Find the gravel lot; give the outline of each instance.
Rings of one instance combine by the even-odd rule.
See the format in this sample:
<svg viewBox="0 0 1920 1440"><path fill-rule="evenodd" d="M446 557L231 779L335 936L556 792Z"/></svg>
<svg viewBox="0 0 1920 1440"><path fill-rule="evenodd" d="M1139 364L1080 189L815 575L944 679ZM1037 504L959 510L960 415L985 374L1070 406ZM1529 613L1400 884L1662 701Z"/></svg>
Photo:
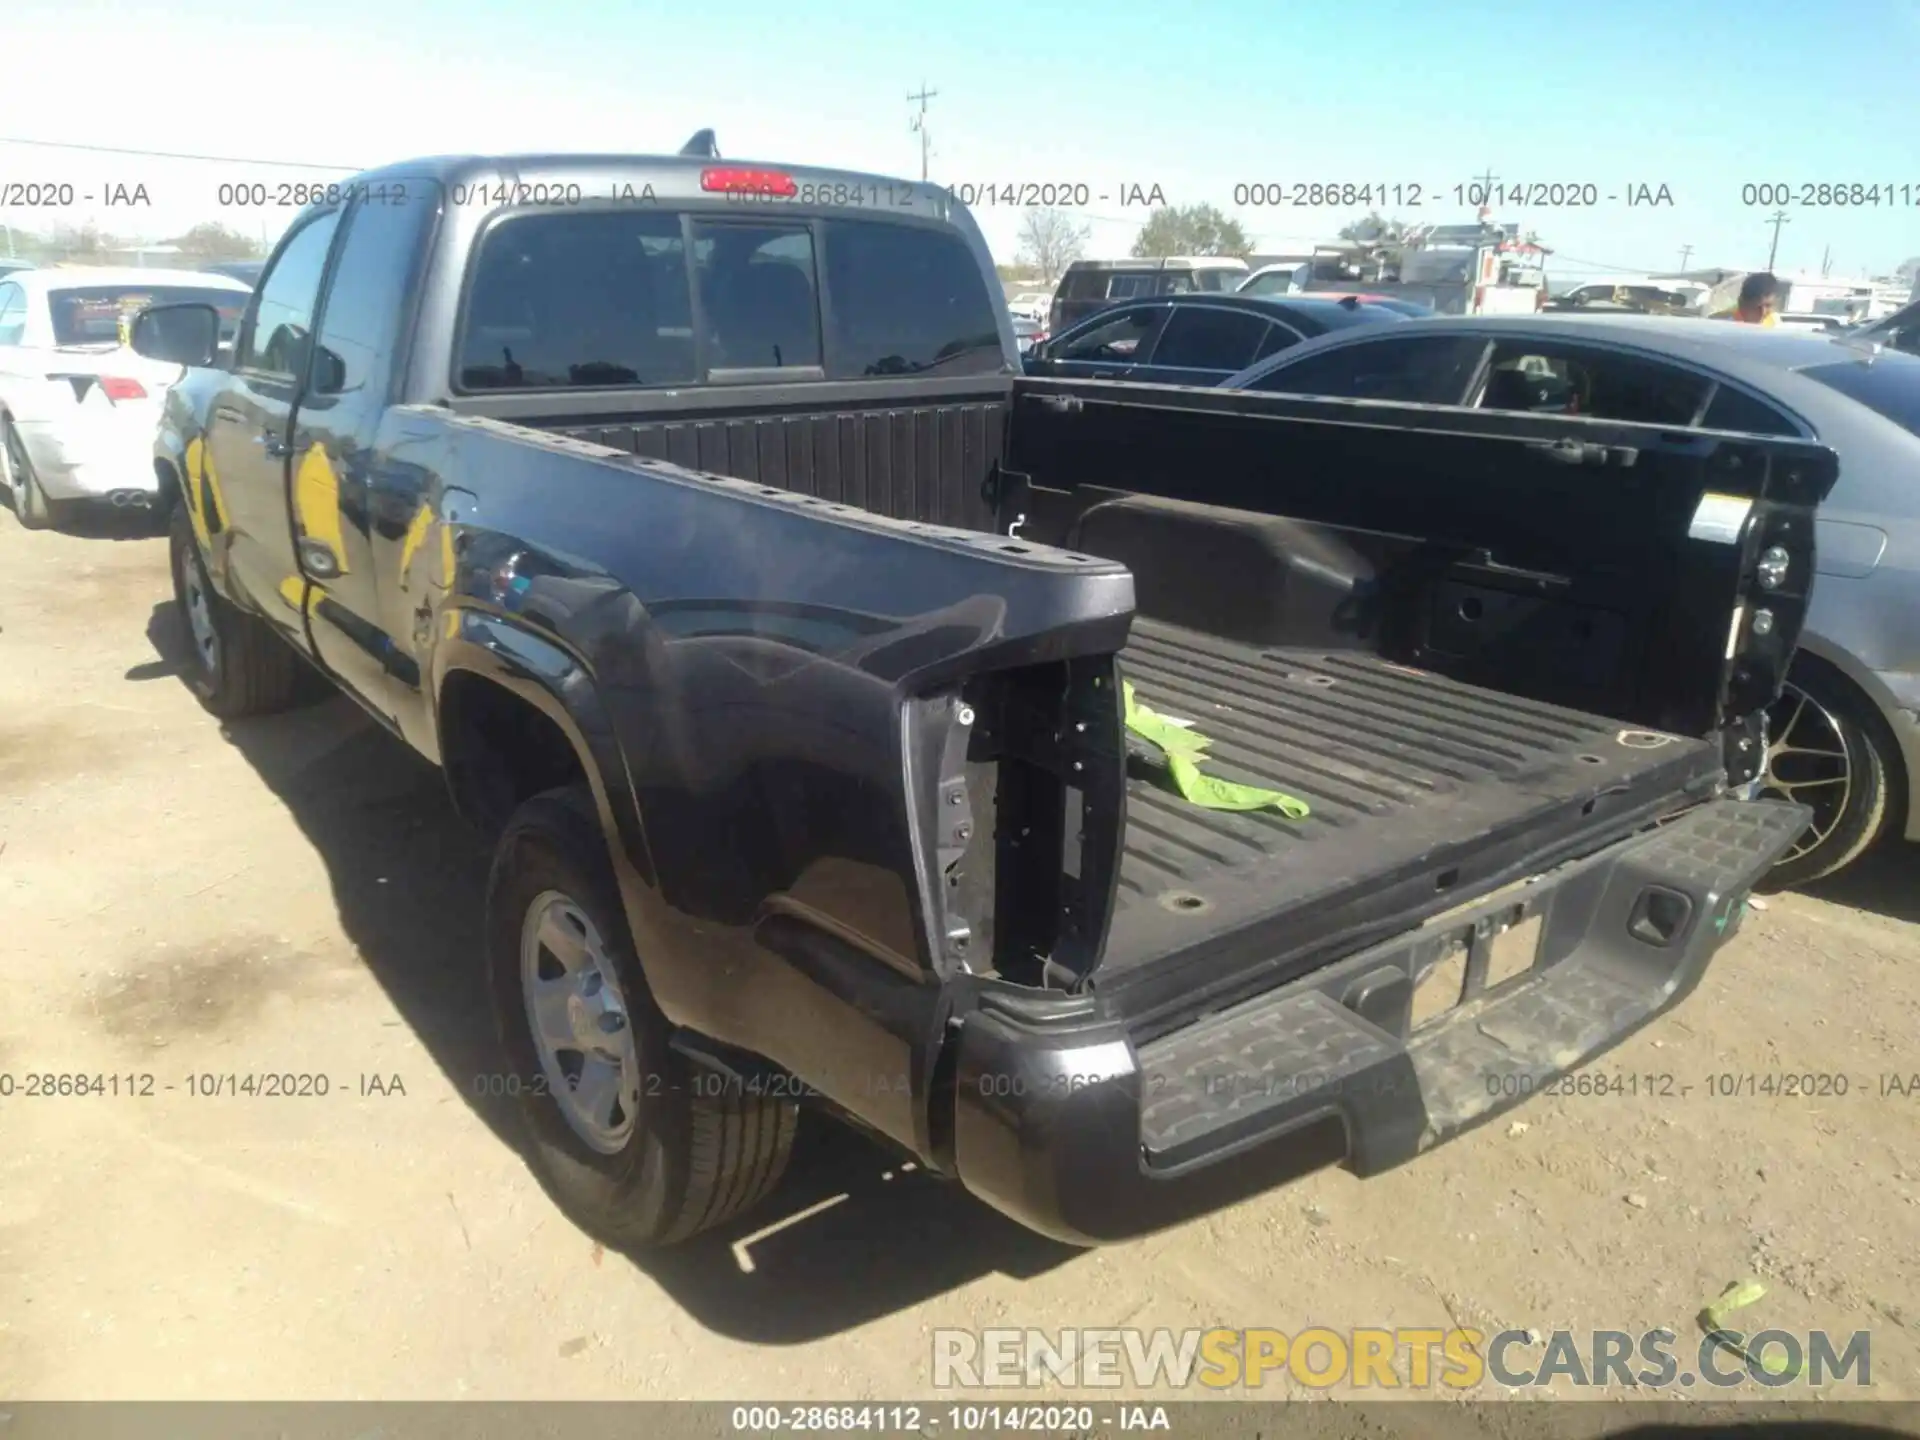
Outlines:
<svg viewBox="0 0 1920 1440"><path fill-rule="evenodd" d="M340 700L222 730L172 675L180 642L161 539L28 533L0 518L0 1072L155 1076L153 1095L0 1099L0 1397L25 1398L901 1398L930 1394L933 1326L1451 1326L1695 1331L1694 1314L1729 1282L1755 1274L1771 1291L1750 1314L1785 1329L1871 1330L1875 1397L1920 1399L1920 1099L1884 1095L1882 1076L1920 1073L1920 856L1883 852L1821 895L1773 896L1683 1008L1599 1064L1608 1073L1672 1076L1689 1094L1550 1098L1370 1183L1331 1172L1181 1230L1093 1254L1057 1248L852 1138L816 1125L770 1206L723 1233L658 1256L604 1254L558 1215L524 1168L507 1115L474 1093L473 1076L492 1068L475 958L484 858L445 803L436 775ZM1710 1097L1708 1075L1844 1073L1845 1098ZM196 1097L189 1075L324 1074L326 1098ZM734 1242L838 1195L840 1202L747 1247Z"/></svg>

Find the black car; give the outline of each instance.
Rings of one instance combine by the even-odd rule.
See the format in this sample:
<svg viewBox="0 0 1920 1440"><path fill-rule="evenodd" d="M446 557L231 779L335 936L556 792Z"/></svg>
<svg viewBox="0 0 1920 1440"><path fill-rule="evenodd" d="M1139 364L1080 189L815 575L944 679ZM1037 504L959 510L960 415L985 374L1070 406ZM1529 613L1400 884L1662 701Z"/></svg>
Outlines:
<svg viewBox="0 0 1920 1440"><path fill-rule="evenodd" d="M1296 295L1277 297L1212 294L1167 295L1110 308L1034 348L1024 359L1027 374L1204 386L1217 385L1237 371L1307 340L1352 327L1407 320L1403 311L1350 297L1337 299Z"/></svg>

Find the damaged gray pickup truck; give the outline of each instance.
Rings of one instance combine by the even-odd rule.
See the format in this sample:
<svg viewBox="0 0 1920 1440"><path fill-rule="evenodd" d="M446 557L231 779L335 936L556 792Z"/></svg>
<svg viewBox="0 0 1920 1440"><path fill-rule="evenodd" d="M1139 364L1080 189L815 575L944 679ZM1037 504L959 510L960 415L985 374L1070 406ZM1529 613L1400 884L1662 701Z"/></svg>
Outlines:
<svg viewBox="0 0 1920 1440"><path fill-rule="evenodd" d="M1681 999L1738 926L1748 891L1806 823L1802 808L1748 797L1763 758L1762 714L1779 689L1812 591L1814 512L1837 475L1831 452L1801 441L1570 418L1024 377L990 258L971 217L937 187L850 173L722 161L704 147L673 157L439 158L363 174L296 220L269 262L228 359L209 310L156 307L136 322L135 347L192 368L170 395L155 457L173 512L174 583L193 632L192 683L223 717L287 706L313 667L444 772L459 811L497 837L483 963L542 1182L578 1222L616 1244L670 1243L744 1210L776 1185L806 1104L860 1125L1029 1227L1083 1245L1151 1232L1335 1162L1367 1175L1416 1156L1601 1053Z"/></svg>

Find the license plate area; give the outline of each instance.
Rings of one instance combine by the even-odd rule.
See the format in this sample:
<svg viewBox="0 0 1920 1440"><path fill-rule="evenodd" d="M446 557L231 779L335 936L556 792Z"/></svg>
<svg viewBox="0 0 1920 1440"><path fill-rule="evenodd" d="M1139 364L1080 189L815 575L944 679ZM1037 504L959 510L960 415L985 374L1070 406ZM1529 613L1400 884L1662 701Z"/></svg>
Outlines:
<svg viewBox="0 0 1920 1440"><path fill-rule="evenodd" d="M1524 902L1517 902L1471 923L1453 925L1437 955L1415 975L1409 1027L1414 1033L1475 1001L1523 982L1539 967L1545 917ZM1444 916L1437 923L1445 928Z"/></svg>

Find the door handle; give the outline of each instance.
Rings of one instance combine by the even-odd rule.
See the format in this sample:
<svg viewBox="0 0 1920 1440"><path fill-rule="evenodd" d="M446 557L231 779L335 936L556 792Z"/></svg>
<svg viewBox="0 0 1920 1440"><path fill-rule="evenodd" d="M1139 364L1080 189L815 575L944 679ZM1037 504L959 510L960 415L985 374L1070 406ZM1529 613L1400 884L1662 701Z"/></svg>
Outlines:
<svg viewBox="0 0 1920 1440"><path fill-rule="evenodd" d="M1558 464L1573 466L1581 466L1606 463L1606 450L1604 446L1567 439L1548 442L1529 442L1529 447L1548 460Z"/></svg>
<svg viewBox="0 0 1920 1440"><path fill-rule="evenodd" d="M1639 451L1633 447L1609 446L1595 443L1564 439L1550 442L1528 442L1530 448L1554 463L1571 466L1606 466L1612 463L1626 469L1635 465Z"/></svg>

